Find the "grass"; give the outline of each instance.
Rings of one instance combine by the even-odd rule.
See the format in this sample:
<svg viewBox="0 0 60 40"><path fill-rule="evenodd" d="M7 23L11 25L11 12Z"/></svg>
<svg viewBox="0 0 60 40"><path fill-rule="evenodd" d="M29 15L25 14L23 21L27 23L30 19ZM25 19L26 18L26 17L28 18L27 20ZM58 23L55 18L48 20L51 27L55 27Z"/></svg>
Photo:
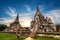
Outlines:
<svg viewBox="0 0 60 40"><path fill-rule="evenodd" d="M18 40L16 35L14 34L2 33L0 33L0 40ZM60 39L54 38L53 38L41 37L36 36L34 39L37 40L60 40ZM20 40L23 40L28 37L26 35L22 35L21 37L20 35Z"/></svg>
<svg viewBox="0 0 60 40"><path fill-rule="evenodd" d="M54 38L42 37L35 37L35 40L60 40L60 39Z"/></svg>
<svg viewBox="0 0 60 40"><path fill-rule="evenodd" d="M5 33L0 33L0 40L17 40L17 38L15 34L11 34Z"/></svg>

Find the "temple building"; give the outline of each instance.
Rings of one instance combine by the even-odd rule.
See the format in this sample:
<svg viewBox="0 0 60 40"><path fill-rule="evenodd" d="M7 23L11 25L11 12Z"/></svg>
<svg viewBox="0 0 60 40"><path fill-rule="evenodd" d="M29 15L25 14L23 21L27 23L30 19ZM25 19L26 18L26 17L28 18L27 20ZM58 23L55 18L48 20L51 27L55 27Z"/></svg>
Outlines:
<svg viewBox="0 0 60 40"><path fill-rule="evenodd" d="M19 14L17 14L17 16L13 23L11 23L9 29L8 30L9 32L13 32L20 31L21 29L21 31L26 29L22 27L19 21Z"/></svg>
<svg viewBox="0 0 60 40"><path fill-rule="evenodd" d="M37 32L51 32L56 31L56 28L53 22L52 23L52 19L46 16L45 18L44 15L42 15L37 5L36 13L34 17L34 20L31 21L31 29L30 27L31 31L36 27ZM38 30L37 31L37 29L38 29Z"/></svg>

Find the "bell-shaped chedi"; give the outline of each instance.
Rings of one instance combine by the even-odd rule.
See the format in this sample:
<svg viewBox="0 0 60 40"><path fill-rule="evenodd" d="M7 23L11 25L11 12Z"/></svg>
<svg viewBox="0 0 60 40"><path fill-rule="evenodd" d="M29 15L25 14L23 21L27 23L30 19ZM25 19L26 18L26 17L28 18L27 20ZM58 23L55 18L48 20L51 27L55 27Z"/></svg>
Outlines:
<svg viewBox="0 0 60 40"><path fill-rule="evenodd" d="M43 18L44 20L44 16L41 14L39 9L37 5L36 13L34 17L34 19L31 23L32 33L31 31L30 37L35 37L36 34L40 25L40 21L41 23Z"/></svg>
<svg viewBox="0 0 60 40"><path fill-rule="evenodd" d="M50 32L55 31L56 28L55 28L54 24L53 24L51 19L50 18L47 20L48 19L43 16L45 15L42 15L40 11L38 6L37 5L36 13L34 17L34 20L31 21L31 32L30 37L35 37L36 33L41 32L39 33L44 32Z"/></svg>
<svg viewBox="0 0 60 40"><path fill-rule="evenodd" d="M19 21L19 14L17 14L16 18L13 23L10 24L9 30L10 32L14 32L18 31L22 29L22 27Z"/></svg>

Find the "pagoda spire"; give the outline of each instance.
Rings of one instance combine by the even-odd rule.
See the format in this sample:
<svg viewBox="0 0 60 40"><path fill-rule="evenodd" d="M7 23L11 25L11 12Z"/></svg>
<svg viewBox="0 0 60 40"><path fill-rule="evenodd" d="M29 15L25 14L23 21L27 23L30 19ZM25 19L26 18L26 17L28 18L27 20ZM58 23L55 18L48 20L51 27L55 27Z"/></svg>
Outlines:
<svg viewBox="0 0 60 40"><path fill-rule="evenodd" d="M39 14L40 11L38 6L37 4L36 13L37 14Z"/></svg>
<svg viewBox="0 0 60 40"><path fill-rule="evenodd" d="M39 8L37 4L37 6L36 11L39 12Z"/></svg>
<svg viewBox="0 0 60 40"><path fill-rule="evenodd" d="M19 20L19 14L17 14L17 16L15 20Z"/></svg>
<svg viewBox="0 0 60 40"><path fill-rule="evenodd" d="M38 5L37 5L35 17L36 15L40 15L40 17L44 17L43 16L40 11Z"/></svg>
<svg viewBox="0 0 60 40"><path fill-rule="evenodd" d="M18 13L14 22L15 23L19 23L19 15Z"/></svg>

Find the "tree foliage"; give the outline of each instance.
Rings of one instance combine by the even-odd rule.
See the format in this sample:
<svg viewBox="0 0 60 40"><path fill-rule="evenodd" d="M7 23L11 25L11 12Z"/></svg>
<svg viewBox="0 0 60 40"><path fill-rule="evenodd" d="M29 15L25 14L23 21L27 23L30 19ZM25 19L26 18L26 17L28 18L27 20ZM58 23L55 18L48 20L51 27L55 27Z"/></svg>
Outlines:
<svg viewBox="0 0 60 40"><path fill-rule="evenodd" d="M2 31L7 28L7 25L1 24L0 25L0 31Z"/></svg>

